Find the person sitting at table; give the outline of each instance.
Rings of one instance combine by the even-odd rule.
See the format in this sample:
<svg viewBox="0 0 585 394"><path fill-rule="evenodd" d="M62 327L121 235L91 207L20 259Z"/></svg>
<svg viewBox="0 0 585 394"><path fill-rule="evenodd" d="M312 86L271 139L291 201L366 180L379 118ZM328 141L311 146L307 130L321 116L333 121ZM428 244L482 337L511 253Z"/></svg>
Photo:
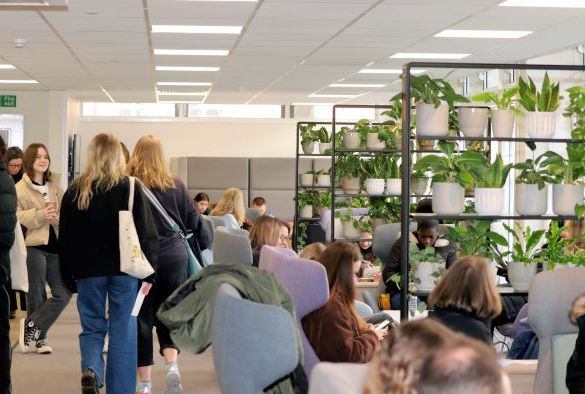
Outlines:
<svg viewBox="0 0 585 394"><path fill-rule="evenodd" d="M411 233L409 237L409 242L415 243L420 250L430 247L434 248L436 253L442 257L446 263L446 268L448 268L457 260L456 252L456 248L446 240L442 239L438 239L438 230L439 224L437 220L431 219L427 219L418 221L417 230ZM395 274L401 275L401 264L402 236L392 246L390 257L390 261L383 268L382 277L386 286L386 292L391 295L391 303L392 309L398 309L400 305L400 291L396 283L389 279Z"/></svg>
<svg viewBox="0 0 585 394"><path fill-rule="evenodd" d="M430 309L429 316L436 319L453 330L473 338L490 344L492 343L491 320L500 314L502 307L500 296L497 290L493 274L489 268L489 262L482 257L470 256L461 259L454 263L444 274L428 298L428 304Z"/></svg>

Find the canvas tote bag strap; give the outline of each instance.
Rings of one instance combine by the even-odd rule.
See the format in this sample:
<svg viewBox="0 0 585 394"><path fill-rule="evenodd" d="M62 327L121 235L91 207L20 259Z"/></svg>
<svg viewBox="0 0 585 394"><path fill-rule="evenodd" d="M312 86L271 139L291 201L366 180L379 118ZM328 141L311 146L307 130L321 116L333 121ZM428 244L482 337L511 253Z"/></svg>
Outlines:
<svg viewBox="0 0 585 394"><path fill-rule="evenodd" d="M128 211L132 212L133 208L134 195L135 185L135 178L133 177L129 177L129 194L128 207Z"/></svg>

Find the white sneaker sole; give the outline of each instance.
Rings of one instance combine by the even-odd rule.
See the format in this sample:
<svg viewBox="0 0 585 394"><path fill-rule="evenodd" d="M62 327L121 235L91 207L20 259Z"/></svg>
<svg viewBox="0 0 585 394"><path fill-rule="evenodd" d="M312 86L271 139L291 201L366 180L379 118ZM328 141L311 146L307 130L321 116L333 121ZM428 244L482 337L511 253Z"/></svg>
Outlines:
<svg viewBox="0 0 585 394"><path fill-rule="evenodd" d="M19 324L19 335L18 342L20 351L24 354L28 353L29 347L24 345L24 340L25 322L25 318L21 318Z"/></svg>
<svg viewBox="0 0 585 394"><path fill-rule="evenodd" d="M52 353L52 349L51 347L47 345L47 346L38 347L36 348L36 352L39 354L50 354Z"/></svg>
<svg viewBox="0 0 585 394"><path fill-rule="evenodd" d="M165 394L182 394L181 377L178 371L174 371L176 372L171 372L166 374L166 389Z"/></svg>

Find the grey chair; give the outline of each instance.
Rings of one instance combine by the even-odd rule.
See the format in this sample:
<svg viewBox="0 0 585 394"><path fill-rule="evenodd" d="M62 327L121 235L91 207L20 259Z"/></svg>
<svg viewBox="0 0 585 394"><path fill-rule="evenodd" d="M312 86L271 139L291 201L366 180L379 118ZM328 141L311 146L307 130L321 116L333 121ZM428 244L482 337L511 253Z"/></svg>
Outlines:
<svg viewBox="0 0 585 394"><path fill-rule="evenodd" d="M216 231L226 231L232 234L240 236L247 238L249 238L249 231L242 229L238 228L234 228L228 227L220 226L216 228Z"/></svg>
<svg viewBox="0 0 585 394"><path fill-rule="evenodd" d="M210 216L205 215L201 215L202 224L207 230L211 236L211 237L213 243L214 230L214 226L213 221Z"/></svg>
<svg viewBox="0 0 585 394"><path fill-rule="evenodd" d="M214 229L221 226L226 227L227 227L227 222L223 216L206 216L211 220Z"/></svg>
<svg viewBox="0 0 585 394"><path fill-rule="evenodd" d="M213 256L214 264L246 264L251 265L253 260L250 242L247 237L241 235L235 234L224 227L218 227L215 232L213 246Z"/></svg>
<svg viewBox="0 0 585 394"><path fill-rule="evenodd" d="M358 300L354 300L354 306L357 313L361 318L366 318L373 315L374 313L372 308L365 303Z"/></svg>
<svg viewBox="0 0 585 394"><path fill-rule="evenodd" d="M294 370L300 359L295 331L295 323L288 312L282 308L257 303L242 299L237 290L230 285L224 283L219 287L214 304L211 326L212 347L214 363L222 394L262 394L264 388Z"/></svg>
<svg viewBox="0 0 585 394"><path fill-rule="evenodd" d="M207 230L211 236L212 244L213 246L214 230L213 223L209 216L201 215L202 220L202 224ZM213 263L212 245L211 248L202 250L201 253L205 265L208 266Z"/></svg>
<svg viewBox="0 0 585 394"><path fill-rule="evenodd" d="M246 219L248 219L251 223L255 223L256 219L261 216L262 216L260 209L256 208L246 208L245 215Z"/></svg>
<svg viewBox="0 0 585 394"><path fill-rule="evenodd" d="M574 349L578 328L570 323L568 316L572 301L584 292L585 286L585 267L575 267L573 268L562 268L551 271L542 272L533 277L529 290L528 321L536 333L539 339L539 354L537 372L534 387L534 394L555 394L568 393L565 383L566 367Z"/></svg>

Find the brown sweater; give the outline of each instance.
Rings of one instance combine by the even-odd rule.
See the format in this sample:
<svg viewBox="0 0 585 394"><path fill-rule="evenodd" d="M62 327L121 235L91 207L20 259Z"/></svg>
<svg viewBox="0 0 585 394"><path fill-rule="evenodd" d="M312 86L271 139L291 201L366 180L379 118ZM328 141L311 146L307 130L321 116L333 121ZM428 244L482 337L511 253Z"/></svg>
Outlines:
<svg viewBox="0 0 585 394"><path fill-rule="evenodd" d="M308 315L302 319L302 325L309 341L321 361L366 363L372 359L375 350L380 343L376 334L369 330L360 335L356 319L349 307L339 300L330 298L324 306Z"/></svg>

